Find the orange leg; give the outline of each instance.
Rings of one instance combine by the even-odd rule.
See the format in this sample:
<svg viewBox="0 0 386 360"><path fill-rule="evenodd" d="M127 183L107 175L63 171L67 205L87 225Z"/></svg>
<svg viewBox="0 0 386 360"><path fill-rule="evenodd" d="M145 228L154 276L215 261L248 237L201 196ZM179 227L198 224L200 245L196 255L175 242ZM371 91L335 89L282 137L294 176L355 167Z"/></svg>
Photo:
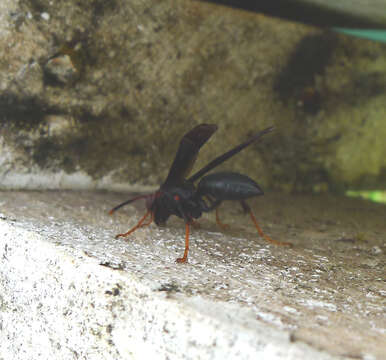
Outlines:
<svg viewBox="0 0 386 360"><path fill-rule="evenodd" d="M120 237L126 237L139 228L150 224L151 223L153 219L153 215L151 211L150 210L146 212L146 213L140 220L137 224L136 226L135 226L127 232L125 233L119 234L115 236L116 239ZM151 220L143 224L146 219L149 215L149 214L151 215L150 219Z"/></svg>
<svg viewBox="0 0 386 360"><path fill-rule="evenodd" d="M216 211L216 222L220 228L221 227L223 229L229 229L229 225L227 224L222 223L219 218L218 209L219 209L217 206Z"/></svg>
<svg viewBox="0 0 386 360"><path fill-rule="evenodd" d="M264 234L262 230L258 224L256 219L252 211L250 209L249 212L252 220L253 221L258 232L260 236L264 238L267 241L273 244L280 246L292 246L292 243L288 242L283 242L275 240Z"/></svg>
<svg viewBox="0 0 386 360"><path fill-rule="evenodd" d="M185 245L185 249L184 254L182 258L178 258L176 259L177 263L186 263L187 261L188 254L189 248L189 223L187 223L185 224L186 228Z"/></svg>
<svg viewBox="0 0 386 360"><path fill-rule="evenodd" d="M146 222L141 224L140 227L144 227L149 225L153 222L154 216L154 215L151 211L151 215L150 219Z"/></svg>

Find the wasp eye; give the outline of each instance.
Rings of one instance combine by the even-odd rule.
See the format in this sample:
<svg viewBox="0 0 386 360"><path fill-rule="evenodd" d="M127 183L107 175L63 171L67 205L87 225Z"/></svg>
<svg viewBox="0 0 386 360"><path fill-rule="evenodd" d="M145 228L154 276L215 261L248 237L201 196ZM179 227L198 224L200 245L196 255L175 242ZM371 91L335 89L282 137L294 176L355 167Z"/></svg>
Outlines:
<svg viewBox="0 0 386 360"><path fill-rule="evenodd" d="M181 200L180 199L180 196L178 195L174 195L174 199L177 201Z"/></svg>

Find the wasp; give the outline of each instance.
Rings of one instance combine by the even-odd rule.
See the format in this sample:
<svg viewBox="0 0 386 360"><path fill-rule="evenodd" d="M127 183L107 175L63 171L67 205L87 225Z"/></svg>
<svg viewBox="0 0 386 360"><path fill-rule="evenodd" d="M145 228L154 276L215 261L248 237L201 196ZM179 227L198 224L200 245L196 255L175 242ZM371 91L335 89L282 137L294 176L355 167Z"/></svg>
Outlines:
<svg viewBox="0 0 386 360"><path fill-rule="evenodd" d="M170 216L174 215L184 220L185 224L185 248L183 256L177 259L177 263L186 263L188 258L190 225L204 213L216 210L216 221L222 227L226 226L219 221L218 209L221 203L228 200L240 202L244 211L249 214L260 236L266 240L276 245L290 246L291 243L274 240L264 233L260 227L250 207L246 202L247 199L264 194L259 185L248 176L234 172L216 172L203 176L259 139L264 135L273 131L275 127L269 127L257 133L244 142L214 159L194 174L188 177L201 148L217 130L217 125L211 124L200 124L185 134L181 140L175 157L166 179L156 192L142 195L132 198L118 205L111 210L110 214L124 206L140 199L145 199L147 211L135 226L125 233L116 235L116 238L128 236L139 228L149 225L154 221L159 226L165 225Z"/></svg>

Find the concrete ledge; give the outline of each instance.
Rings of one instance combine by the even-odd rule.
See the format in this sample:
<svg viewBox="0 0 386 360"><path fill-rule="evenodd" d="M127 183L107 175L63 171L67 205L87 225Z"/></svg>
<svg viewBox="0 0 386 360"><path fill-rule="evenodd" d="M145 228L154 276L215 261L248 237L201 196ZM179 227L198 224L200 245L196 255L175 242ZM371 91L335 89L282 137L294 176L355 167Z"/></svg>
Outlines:
<svg viewBox="0 0 386 360"><path fill-rule="evenodd" d="M111 218L106 211L123 198L116 193L63 192L2 192L0 200L0 326L1 330L0 359L125 359L129 358L208 359L332 359L346 357L381 359L386 352L385 319L384 315L385 241L384 207L348 199L289 197L278 194L252 203L254 208L266 209L261 215L263 227L274 238L293 241L296 247L288 249L274 247L257 238L250 223L233 209L230 213L224 208L224 217L233 230L223 234L218 231L212 218L203 219L201 228L193 230L190 264L178 265L173 261L183 251L183 229L177 218L162 230L152 226L138 231L128 240L115 240L114 235L136 223L130 215L140 216L134 206ZM300 212L303 219L296 220Z"/></svg>

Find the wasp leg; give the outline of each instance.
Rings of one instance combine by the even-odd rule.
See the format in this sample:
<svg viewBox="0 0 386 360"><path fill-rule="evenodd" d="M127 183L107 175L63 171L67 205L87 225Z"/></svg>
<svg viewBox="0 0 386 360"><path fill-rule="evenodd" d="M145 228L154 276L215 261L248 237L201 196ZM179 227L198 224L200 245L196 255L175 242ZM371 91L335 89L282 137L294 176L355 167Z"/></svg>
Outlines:
<svg viewBox="0 0 386 360"><path fill-rule="evenodd" d="M267 241L275 245L280 246L292 246L292 243L288 242L284 242L272 239L272 238L265 234L264 234L257 221L251 209L248 204L244 201L240 201L241 204L245 212L248 212L260 236L266 240Z"/></svg>
<svg viewBox="0 0 386 360"><path fill-rule="evenodd" d="M117 234L115 237L116 239L120 237L126 237L139 228L150 224L153 220L153 215L151 211L152 210L150 210L145 213L145 214L139 221L136 226L135 226L128 231L128 232L120 234ZM143 223L150 214L151 216L150 221L144 224Z"/></svg>
<svg viewBox="0 0 386 360"><path fill-rule="evenodd" d="M225 229L229 229L229 225L227 224L222 223L220 220L218 211L219 207L217 207L216 210L216 222L218 225L220 227L225 230Z"/></svg>
<svg viewBox="0 0 386 360"><path fill-rule="evenodd" d="M219 227L223 229L228 229L230 225L226 224L225 224L220 221L218 209L222 202L222 200L216 200L209 195L206 195L206 197L210 203L205 210L206 211L211 211L214 209L216 209L216 222Z"/></svg>
<svg viewBox="0 0 386 360"><path fill-rule="evenodd" d="M207 195L205 196L209 203L209 207L207 204L204 210L204 211L208 212L213 210L216 209L216 222L219 227L223 229L228 229L229 227L229 225L221 222L219 216L218 209L222 202L222 200L216 200L212 197L209 195Z"/></svg>
<svg viewBox="0 0 386 360"><path fill-rule="evenodd" d="M154 217L154 213L152 212L151 211L151 216L149 220L146 222L141 224L139 227L144 227L150 225L153 221Z"/></svg>
<svg viewBox="0 0 386 360"><path fill-rule="evenodd" d="M185 242L185 247L184 254L182 258L177 258L176 261L178 263L185 263L187 262L189 247L189 234L190 230L189 226L189 222L186 222L185 225L186 229Z"/></svg>

